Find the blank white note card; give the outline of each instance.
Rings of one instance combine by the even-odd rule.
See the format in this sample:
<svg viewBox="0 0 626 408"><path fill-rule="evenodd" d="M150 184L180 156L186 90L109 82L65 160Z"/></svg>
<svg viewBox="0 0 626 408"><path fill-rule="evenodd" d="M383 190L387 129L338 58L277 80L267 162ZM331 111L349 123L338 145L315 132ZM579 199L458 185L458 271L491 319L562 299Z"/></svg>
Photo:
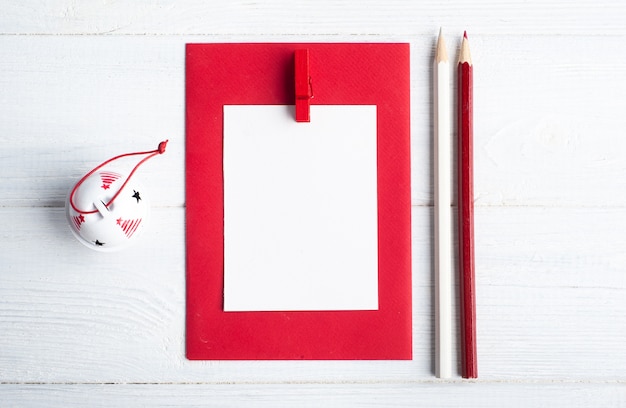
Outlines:
<svg viewBox="0 0 626 408"><path fill-rule="evenodd" d="M224 105L224 136L223 159L224 181L224 311L291 311L378 310L377 160L376 105L311 105L311 123L295 122L294 105Z"/></svg>

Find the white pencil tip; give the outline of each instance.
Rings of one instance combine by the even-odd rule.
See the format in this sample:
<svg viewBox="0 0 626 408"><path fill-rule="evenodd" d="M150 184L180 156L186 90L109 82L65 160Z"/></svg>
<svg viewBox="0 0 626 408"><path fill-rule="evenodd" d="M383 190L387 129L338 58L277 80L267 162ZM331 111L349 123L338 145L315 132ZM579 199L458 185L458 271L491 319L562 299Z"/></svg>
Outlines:
<svg viewBox="0 0 626 408"><path fill-rule="evenodd" d="M438 36L437 46L436 50L435 57L436 62L446 62L448 61L448 57L446 47L445 40L443 36L442 28L440 28L439 37Z"/></svg>

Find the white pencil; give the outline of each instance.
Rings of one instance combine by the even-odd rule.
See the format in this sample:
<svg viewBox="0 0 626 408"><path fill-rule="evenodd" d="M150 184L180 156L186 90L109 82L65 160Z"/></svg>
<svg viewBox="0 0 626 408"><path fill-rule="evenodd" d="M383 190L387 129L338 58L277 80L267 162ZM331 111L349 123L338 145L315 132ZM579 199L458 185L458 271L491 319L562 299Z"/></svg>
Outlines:
<svg viewBox="0 0 626 408"><path fill-rule="evenodd" d="M434 167L435 180L434 185L435 225L435 293L436 343L435 347L436 361L436 375L440 378L451 378L452 358L452 297L451 198L451 125L450 70L445 41L440 30L435 56L434 69Z"/></svg>

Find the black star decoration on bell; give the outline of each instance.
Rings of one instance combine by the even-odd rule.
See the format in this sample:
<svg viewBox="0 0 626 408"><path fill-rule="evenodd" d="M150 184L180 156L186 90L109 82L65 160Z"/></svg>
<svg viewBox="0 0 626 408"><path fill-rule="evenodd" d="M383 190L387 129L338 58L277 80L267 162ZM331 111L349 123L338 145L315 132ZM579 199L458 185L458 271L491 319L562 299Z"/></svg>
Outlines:
<svg viewBox="0 0 626 408"><path fill-rule="evenodd" d="M102 242L101 242L98 240L96 240L95 243L96 246L102 246L106 244Z"/></svg>
<svg viewBox="0 0 626 408"><path fill-rule="evenodd" d="M133 190L134 193L132 197L136 199L137 201L137 203L141 200L140 193L137 191Z"/></svg>

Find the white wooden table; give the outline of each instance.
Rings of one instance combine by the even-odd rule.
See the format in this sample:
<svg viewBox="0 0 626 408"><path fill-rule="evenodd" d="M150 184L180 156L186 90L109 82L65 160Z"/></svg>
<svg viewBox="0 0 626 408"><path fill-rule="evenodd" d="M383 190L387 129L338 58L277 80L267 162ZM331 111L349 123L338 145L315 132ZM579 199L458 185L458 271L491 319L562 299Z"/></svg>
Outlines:
<svg viewBox="0 0 626 408"><path fill-rule="evenodd" d="M346 407L355 406L574 407L626 405L626 24L626 4L622 1L432 1L184 1L5 1L0 1L0 393L0 406L95 406ZM398 41L411 43L414 354L413 361L190 362L184 356L185 276L184 123L184 44L190 42L240 42L244 41ZM479 380L460 380L458 366L453 381L441 381L434 378L431 64L438 28L443 25L451 54L467 28L475 67L475 146L476 248ZM168 137L168 153L142 166L142 179L152 195L153 216L150 228L135 247L113 256L85 249L71 234L62 209L68 189L88 170L105 159L123 152L150 149Z"/></svg>

